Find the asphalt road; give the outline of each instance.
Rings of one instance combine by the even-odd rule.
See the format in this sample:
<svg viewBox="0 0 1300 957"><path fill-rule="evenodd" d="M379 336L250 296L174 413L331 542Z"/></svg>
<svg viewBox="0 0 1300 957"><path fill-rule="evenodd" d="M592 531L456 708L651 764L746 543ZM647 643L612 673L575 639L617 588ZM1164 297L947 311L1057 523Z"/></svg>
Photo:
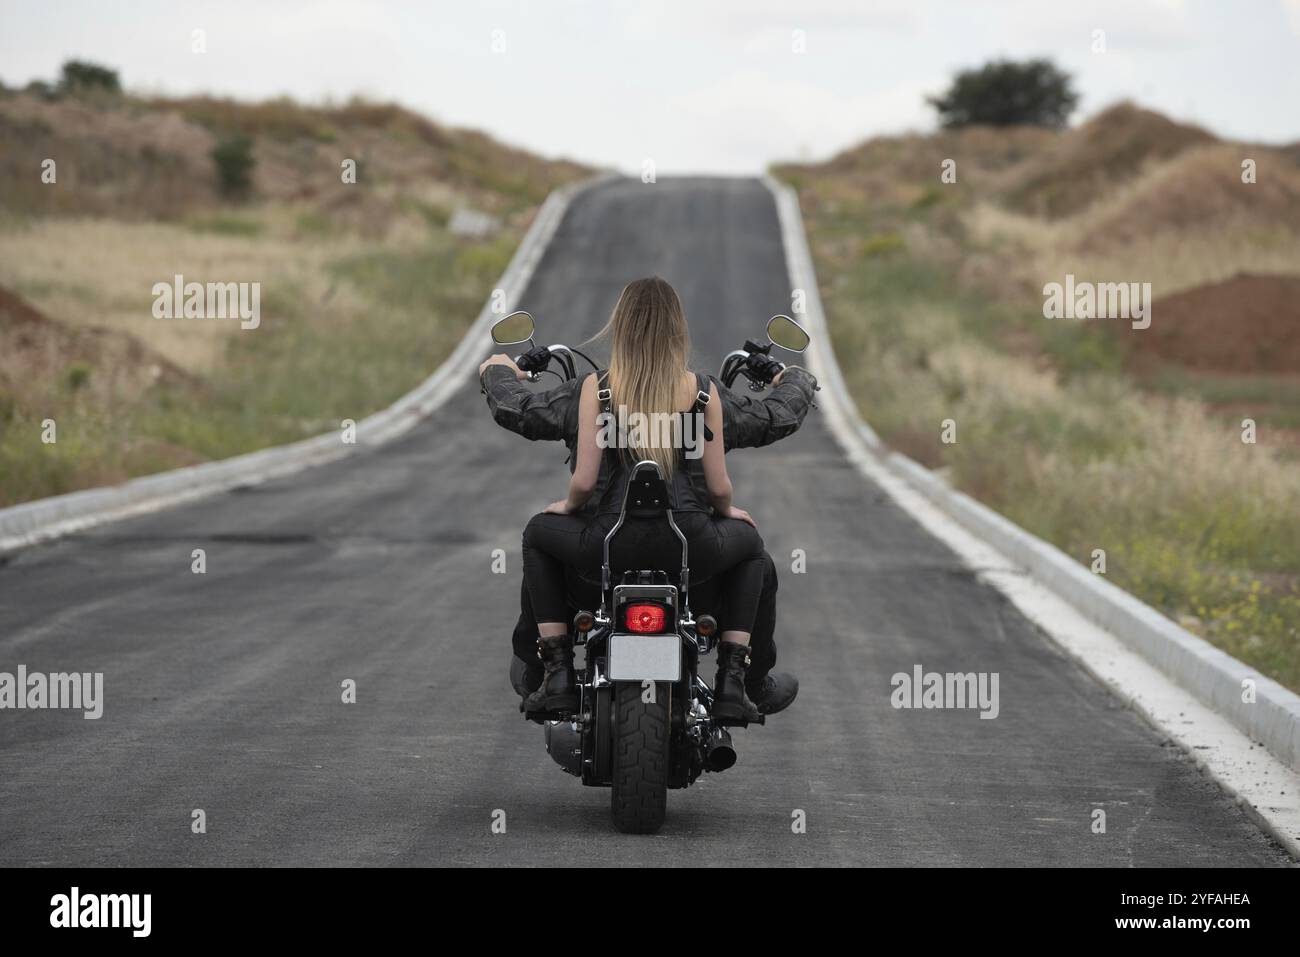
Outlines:
<svg viewBox="0 0 1300 957"><path fill-rule="evenodd" d="M729 456L737 503L754 513L780 571L780 662L800 675L803 690L793 709L737 736L740 764L669 796L668 823L656 837L620 836L609 826L607 790L583 788L544 754L540 729L520 718L505 672L517 603L520 531L530 514L564 493L563 447L529 443L493 425L474 382L431 418L399 441L311 471L27 549L0 566L0 670L104 672L104 717L52 711L0 711L0 865L546 864L1263 865L1286 863L1286 855L1176 749L1087 675L849 465L814 412L800 434L775 446ZM576 199L521 301L542 322L542 340L577 342L598 329L627 279L658 272L679 288L694 330L697 360L709 369L790 301L774 203L756 180L609 183ZM971 710L894 710L889 676L921 664L927 671L999 673L1000 715L987 721ZM191 549L206 549L207 574L191 573ZM495 548L507 551L507 575L490 572ZM806 550L806 574L789 572L793 549ZM357 703L341 703L343 680L356 680ZM205 810L207 833L191 833L192 810ZM1106 811L1106 833L1092 832L1095 808ZM505 811L505 833L492 832L495 810ZM806 833L792 832L795 811L805 813Z"/></svg>

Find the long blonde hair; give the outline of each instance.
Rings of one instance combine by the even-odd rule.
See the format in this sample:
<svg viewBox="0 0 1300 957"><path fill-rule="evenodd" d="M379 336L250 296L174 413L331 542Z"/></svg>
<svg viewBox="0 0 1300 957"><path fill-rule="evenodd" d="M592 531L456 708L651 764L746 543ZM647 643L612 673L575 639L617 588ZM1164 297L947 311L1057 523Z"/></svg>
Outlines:
<svg viewBox="0 0 1300 957"><path fill-rule="evenodd" d="M624 287L606 325L597 336L611 336L611 356L609 371L612 409L617 416L621 405L630 414L676 413L691 346L688 328L679 298L670 284L658 276L633 281ZM665 446L653 446L643 449L622 449L623 454L640 459L653 459L667 475L671 475L677 465L677 449L675 445Z"/></svg>

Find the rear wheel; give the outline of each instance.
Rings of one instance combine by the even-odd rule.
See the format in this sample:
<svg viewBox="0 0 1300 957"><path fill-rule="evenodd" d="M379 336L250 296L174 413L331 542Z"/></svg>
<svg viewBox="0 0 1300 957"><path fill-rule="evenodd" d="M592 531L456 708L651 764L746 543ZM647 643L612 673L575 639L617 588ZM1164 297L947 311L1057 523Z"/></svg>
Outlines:
<svg viewBox="0 0 1300 957"><path fill-rule="evenodd" d="M627 833L653 833L660 828L665 818L669 767L669 743L670 731L669 708L670 684L661 682L654 685L654 701L648 702L642 700L648 690L633 682L618 682L615 688L613 736L611 809L613 821L618 830Z"/></svg>

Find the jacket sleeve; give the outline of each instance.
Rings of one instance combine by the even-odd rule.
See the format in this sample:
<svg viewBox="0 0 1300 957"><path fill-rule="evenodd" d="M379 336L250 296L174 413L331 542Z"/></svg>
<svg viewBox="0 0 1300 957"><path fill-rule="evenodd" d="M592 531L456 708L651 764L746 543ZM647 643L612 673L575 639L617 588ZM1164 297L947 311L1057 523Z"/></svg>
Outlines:
<svg viewBox="0 0 1300 957"><path fill-rule="evenodd" d="M768 445L797 431L806 416L818 388L816 377L799 366L788 366L781 378L781 382L761 397L729 390L713 377L723 404L724 418L724 446L727 451L739 448L754 448Z"/></svg>
<svg viewBox="0 0 1300 957"><path fill-rule="evenodd" d="M577 402L576 388L581 385L581 379L566 382L546 391L536 392L530 389L507 367L493 364L484 371L481 382L489 409L496 423L506 429L533 441L567 441L570 431L576 432Z"/></svg>

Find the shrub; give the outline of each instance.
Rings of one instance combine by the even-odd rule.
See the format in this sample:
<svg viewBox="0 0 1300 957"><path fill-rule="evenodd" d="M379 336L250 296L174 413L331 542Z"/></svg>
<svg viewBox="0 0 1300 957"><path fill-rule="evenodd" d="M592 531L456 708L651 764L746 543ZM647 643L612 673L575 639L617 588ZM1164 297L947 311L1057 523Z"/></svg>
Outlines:
<svg viewBox="0 0 1300 957"><path fill-rule="evenodd" d="M218 142L211 154L217 167L219 186L223 194L232 197L241 197L247 195L251 188L251 175L255 162L252 152L252 139L243 135L237 135Z"/></svg>
<svg viewBox="0 0 1300 957"><path fill-rule="evenodd" d="M91 375L91 367L85 362L78 361L70 364L65 371L65 381L70 391L78 391L88 383Z"/></svg>

